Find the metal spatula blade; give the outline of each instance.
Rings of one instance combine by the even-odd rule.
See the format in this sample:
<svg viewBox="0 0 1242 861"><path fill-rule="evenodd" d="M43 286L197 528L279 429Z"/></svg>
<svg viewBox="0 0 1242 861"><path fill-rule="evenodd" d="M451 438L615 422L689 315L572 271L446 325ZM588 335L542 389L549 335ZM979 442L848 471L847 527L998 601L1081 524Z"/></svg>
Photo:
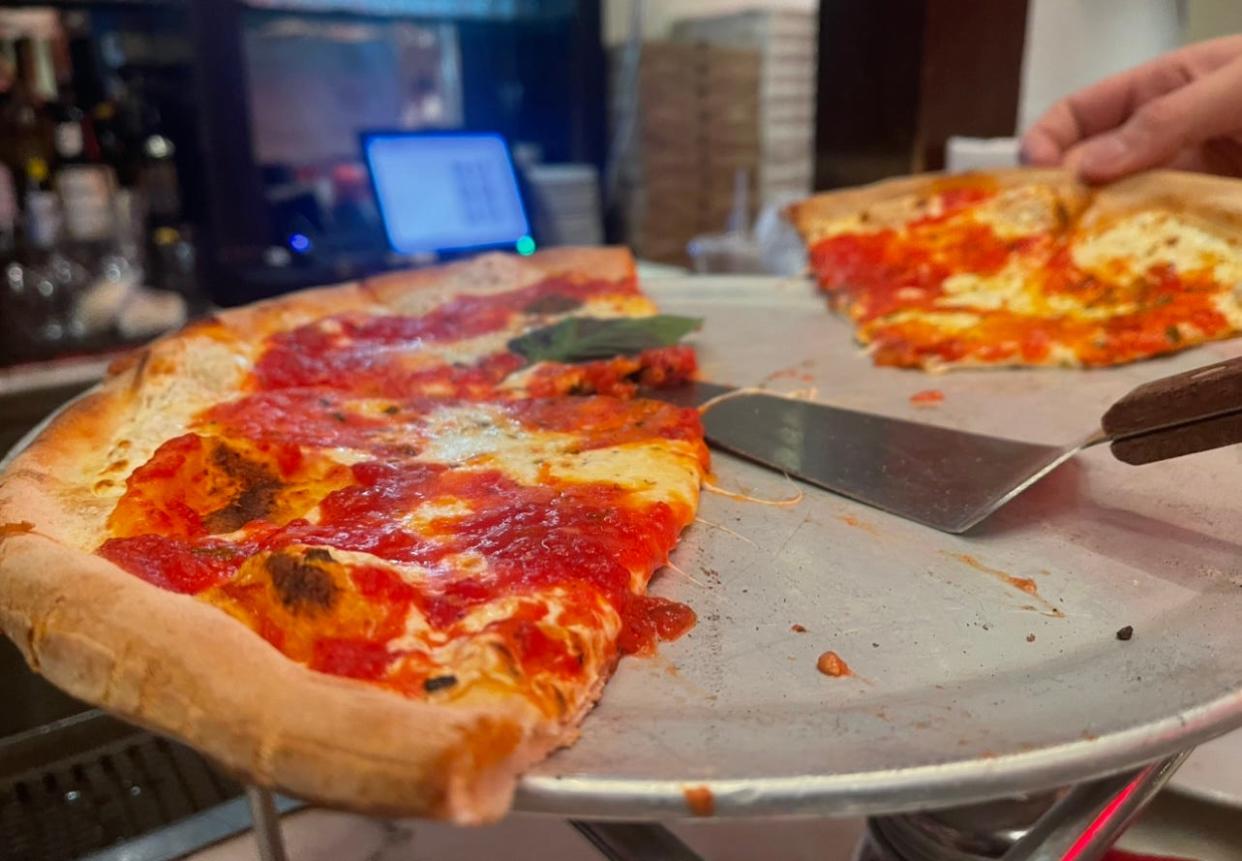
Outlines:
<svg viewBox="0 0 1242 861"><path fill-rule="evenodd" d="M722 394L736 392L712 405L703 417L707 439L714 446L828 490L946 532L964 533L1088 446L1111 440L1114 455L1125 462L1139 465L1242 441L1242 360L1232 360L1143 385L1117 402L1104 416L1103 429L1075 444L1061 447L1033 444L933 426L763 393L737 392L730 387L700 382L656 395L681 405L698 405Z"/></svg>
<svg viewBox="0 0 1242 861"><path fill-rule="evenodd" d="M702 418L709 442L719 448L836 493L949 533L965 532L1004 503L1075 454L1080 446L1062 447L1045 446L958 431L772 395L739 393L712 406ZM699 382L677 400L704 401L728 388Z"/></svg>

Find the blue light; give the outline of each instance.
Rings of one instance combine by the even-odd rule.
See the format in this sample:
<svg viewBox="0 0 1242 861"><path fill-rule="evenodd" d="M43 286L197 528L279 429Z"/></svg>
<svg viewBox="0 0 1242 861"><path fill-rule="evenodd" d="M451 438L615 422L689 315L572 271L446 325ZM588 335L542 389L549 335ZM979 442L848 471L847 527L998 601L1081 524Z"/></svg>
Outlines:
<svg viewBox="0 0 1242 861"><path fill-rule="evenodd" d="M295 233L289 236L288 243L291 249L299 253L306 253L311 249L312 243L309 237L301 233Z"/></svg>
<svg viewBox="0 0 1242 861"><path fill-rule="evenodd" d="M517 253L524 256L532 255L536 249L536 244L533 238L529 235L523 235L516 240L515 247Z"/></svg>

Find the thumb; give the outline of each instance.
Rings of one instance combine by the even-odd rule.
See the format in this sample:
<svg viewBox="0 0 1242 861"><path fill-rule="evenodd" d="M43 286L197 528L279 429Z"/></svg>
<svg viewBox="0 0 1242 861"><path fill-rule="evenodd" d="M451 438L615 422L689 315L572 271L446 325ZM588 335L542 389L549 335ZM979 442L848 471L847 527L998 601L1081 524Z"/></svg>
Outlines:
<svg viewBox="0 0 1242 861"><path fill-rule="evenodd" d="M1143 104L1118 128L1082 143L1072 158L1082 179L1089 182L1107 182L1136 172L1168 163L1184 148L1200 144L1213 137L1242 129L1242 57L1172 92Z"/></svg>

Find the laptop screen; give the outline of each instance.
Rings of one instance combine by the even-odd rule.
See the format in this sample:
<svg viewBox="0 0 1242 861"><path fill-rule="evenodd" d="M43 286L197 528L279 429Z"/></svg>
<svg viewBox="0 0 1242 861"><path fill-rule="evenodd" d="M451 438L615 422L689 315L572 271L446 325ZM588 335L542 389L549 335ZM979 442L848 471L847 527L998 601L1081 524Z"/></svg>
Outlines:
<svg viewBox="0 0 1242 861"><path fill-rule="evenodd" d="M506 142L498 135L486 133L410 133L364 134L362 149L371 173L380 212L391 247L402 254L508 247L527 254L535 249L513 163Z"/></svg>

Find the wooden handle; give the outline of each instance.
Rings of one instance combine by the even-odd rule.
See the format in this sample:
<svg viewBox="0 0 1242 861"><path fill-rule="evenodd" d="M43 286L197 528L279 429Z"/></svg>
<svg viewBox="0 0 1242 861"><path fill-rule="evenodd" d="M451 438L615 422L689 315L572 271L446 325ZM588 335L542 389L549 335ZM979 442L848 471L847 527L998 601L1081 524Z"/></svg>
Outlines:
<svg viewBox="0 0 1242 861"><path fill-rule="evenodd" d="M1206 419L1228 411L1242 409L1242 359L1231 359L1225 361L1147 383L1138 387L1115 403L1103 416L1102 426L1108 436L1115 439Z"/></svg>
<svg viewBox="0 0 1242 861"><path fill-rule="evenodd" d="M1113 441L1110 447L1112 454L1119 460L1132 466L1155 462L1222 447L1242 442L1242 414L1233 413L1169 429L1131 436Z"/></svg>

